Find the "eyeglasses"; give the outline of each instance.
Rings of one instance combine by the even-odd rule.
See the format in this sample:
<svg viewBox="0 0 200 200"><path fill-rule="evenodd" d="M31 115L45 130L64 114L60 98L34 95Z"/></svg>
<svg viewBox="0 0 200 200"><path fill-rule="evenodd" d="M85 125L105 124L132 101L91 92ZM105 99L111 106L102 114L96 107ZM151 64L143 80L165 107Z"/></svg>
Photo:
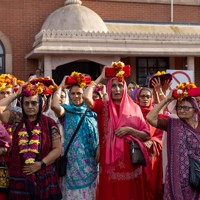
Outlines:
<svg viewBox="0 0 200 200"><path fill-rule="evenodd" d="M190 109L194 109L194 107L184 106L177 105L176 108L178 110L182 110L183 108L183 111L189 111Z"/></svg>
<svg viewBox="0 0 200 200"><path fill-rule="evenodd" d="M32 101L28 102L30 101L25 101L23 104L24 106L29 107L31 103L31 106L36 107L34 106L38 106L36 105L40 102L35 101Z"/></svg>
<svg viewBox="0 0 200 200"><path fill-rule="evenodd" d="M140 95L139 97L143 99L146 99L144 98L150 99L151 97L151 95Z"/></svg>
<svg viewBox="0 0 200 200"><path fill-rule="evenodd" d="M0 95L11 95L13 93L9 91L7 91L5 92L1 91L0 90Z"/></svg>

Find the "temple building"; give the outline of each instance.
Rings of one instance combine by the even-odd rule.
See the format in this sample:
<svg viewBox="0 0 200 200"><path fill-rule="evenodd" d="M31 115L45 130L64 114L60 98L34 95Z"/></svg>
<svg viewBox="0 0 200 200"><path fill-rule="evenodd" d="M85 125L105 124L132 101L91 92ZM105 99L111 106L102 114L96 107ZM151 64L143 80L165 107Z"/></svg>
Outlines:
<svg viewBox="0 0 200 200"><path fill-rule="evenodd" d="M145 81L148 74L149 69L153 68L154 72L168 69L193 70L196 84L200 84L200 4L199 0L176 0L172 1L166 0L102 0L97 1L91 0L51 0L43 2L39 0L30 1L20 0L8 1L10 2L0 1L0 14L1 18L0 29L0 73L11 73L22 79L27 79L30 73L39 73L44 75L53 77L58 84L61 81L64 75L68 75L73 71L77 71L92 75L93 79L97 77L104 65L109 65L114 61L122 61L126 64L130 64L132 69L130 80L134 80L141 85L145 85Z"/></svg>

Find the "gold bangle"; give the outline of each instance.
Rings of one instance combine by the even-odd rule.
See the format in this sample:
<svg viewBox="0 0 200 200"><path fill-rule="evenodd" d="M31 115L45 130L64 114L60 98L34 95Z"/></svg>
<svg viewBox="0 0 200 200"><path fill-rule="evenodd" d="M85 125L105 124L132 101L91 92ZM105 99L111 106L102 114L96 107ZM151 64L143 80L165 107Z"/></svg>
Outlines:
<svg viewBox="0 0 200 200"><path fill-rule="evenodd" d="M164 93L162 92L160 92L159 95L164 95Z"/></svg>
<svg viewBox="0 0 200 200"><path fill-rule="evenodd" d="M96 86L99 85L94 81L91 83Z"/></svg>

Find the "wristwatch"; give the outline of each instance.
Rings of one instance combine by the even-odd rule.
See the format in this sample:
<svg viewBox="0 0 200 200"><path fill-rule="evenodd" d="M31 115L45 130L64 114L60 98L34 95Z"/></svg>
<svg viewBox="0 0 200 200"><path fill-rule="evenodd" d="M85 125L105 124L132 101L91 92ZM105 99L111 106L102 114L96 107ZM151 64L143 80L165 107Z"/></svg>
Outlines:
<svg viewBox="0 0 200 200"><path fill-rule="evenodd" d="M42 161L40 161L41 165L41 169L45 168L46 167L46 163Z"/></svg>

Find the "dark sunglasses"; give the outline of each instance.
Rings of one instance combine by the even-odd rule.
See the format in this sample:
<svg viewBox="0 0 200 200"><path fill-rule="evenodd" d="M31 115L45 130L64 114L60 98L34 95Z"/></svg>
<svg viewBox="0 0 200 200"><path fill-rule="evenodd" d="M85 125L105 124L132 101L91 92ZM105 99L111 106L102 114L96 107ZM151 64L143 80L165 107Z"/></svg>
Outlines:
<svg viewBox="0 0 200 200"><path fill-rule="evenodd" d="M32 101L28 102L30 101L26 101L22 104L27 107L31 105L32 106L34 107L38 105L36 104L40 103L36 101Z"/></svg>

